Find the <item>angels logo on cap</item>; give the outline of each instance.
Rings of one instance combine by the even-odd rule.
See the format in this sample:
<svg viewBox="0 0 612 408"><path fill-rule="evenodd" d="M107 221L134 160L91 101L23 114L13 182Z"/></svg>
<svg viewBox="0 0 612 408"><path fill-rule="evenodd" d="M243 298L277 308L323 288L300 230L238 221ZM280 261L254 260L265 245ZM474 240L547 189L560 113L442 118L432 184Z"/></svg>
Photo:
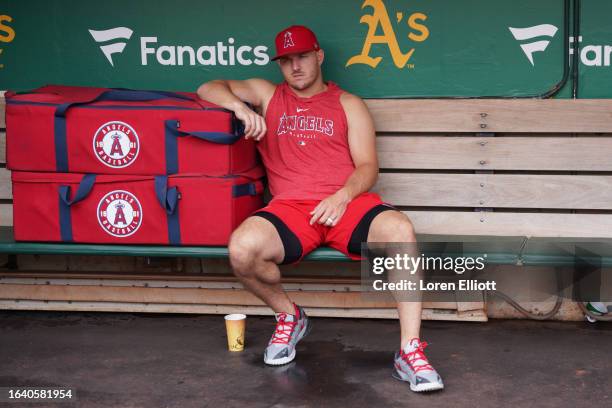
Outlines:
<svg viewBox="0 0 612 408"><path fill-rule="evenodd" d="M286 48L294 46L293 39L292 41L292 36L290 31L286 31L284 35L284 44L283 48Z"/></svg>
<svg viewBox="0 0 612 408"><path fill-rule="evenodd" d="M97 218L102 229L110 235L121 238L129 236L135 233L142 223L142 208L138 200L132 193L122 190L116 190L107 194L100 200L97 210Z"/></svg>
<svg viewBox="0 0 612 408"><path fill-rule="evenodd" d="M295 25L285 29L278 33L275 40L276 54L271 60L275 60L289 54L300 53L311 51L316 51L320 49L316 36L309 28L301 25Z"/></svg>
<svg viewBox="0 0 612 408"><path fill-rule="evenodd" d="M123 168L131 165L138 156L139 148L139 141L138 136L133 127L126 123L118 121L112 121L104 124L98 129L94 135L93 142L93 147L96 157L103 163L109 167L116 168Z"/></svg>

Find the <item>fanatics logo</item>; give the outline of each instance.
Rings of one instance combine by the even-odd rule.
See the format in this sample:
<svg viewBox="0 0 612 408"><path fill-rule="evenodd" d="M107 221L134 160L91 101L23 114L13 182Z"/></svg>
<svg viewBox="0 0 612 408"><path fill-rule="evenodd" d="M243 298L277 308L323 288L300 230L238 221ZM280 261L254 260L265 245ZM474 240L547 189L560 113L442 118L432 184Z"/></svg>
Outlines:
<svg viewBox="0 0 612 408"><path fill-rule="evenodd" d="M133 31L126 27L117 27L106 30L88 30L94 40L98 43L108 43L105 45L101 45L100 48L106 57L110 64L114 67L114 63L112 57L113 54L117 53L121 54L126 46L129 39L131 38ZM127 41L120 41L125 40Z"/></svg>
<svg viewBox="0 0 612 408"><path fill-rule="evenodd" d="M96 157L103 163L109 167L116 168L123 168L128 166L134 162L138 155L139 149L139 140L137 134L133 128L126 123L118 121L114 121L103 124L96 132L93 139L93 147Z"/></svg>
<svg viewBox="0 0 612 408"><path fill-rule="evenodd" d="M97 216L100 226L110 235L121 238L129 236L135 233L141 225L142 219L142 209L140 204L136 197L129 192L121 190L117 190L109 193L100 201L97 210Z"/></svg>
<svg viewBox="0 0 612 408"><path fill-rule="evenodd" d="M292 35L291 32L287 31L284 35L284 44L283 48L287 48L295 46L294 45L294 43L292 39Z"/></svg>
<svg viewBox="0 0 612 408"><path fill-rule="evenodd" d="M544 52L559 29L555 26L550 24L541 24L535 26L523 28L518 28L508 27L514 37L518 41L532 40L536 39L536 41L520 44L520 46L528 59L532 66L535 66L533 55L536 52ZM540 40L537 38L543 38Z"/></svg>

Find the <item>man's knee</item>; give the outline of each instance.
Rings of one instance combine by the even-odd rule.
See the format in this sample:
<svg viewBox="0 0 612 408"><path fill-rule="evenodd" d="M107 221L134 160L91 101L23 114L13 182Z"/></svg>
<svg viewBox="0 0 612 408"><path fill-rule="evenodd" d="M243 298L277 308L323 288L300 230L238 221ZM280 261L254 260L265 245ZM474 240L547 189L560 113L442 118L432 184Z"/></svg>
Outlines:
<svg viewBox="0 0 612 408"><path fill-rule="evenodd" d="M242 277L253 276L255 272L254 266L261 256L261 245L255 234L237 230L231 235L228 246L230 264L235 274Z"/></svg>
<svg viewBox="0 0 612 408"><path fill-rule="evenodd" d="M389 232L391 240L388 242L416 242L416 236L413 224L406 215L400 212L396 212L397 216L395 221L390 223L389 227Z"/></svg>
<svg viewBox="0 0 612 408"><path fill-rule="evenodd" d="M376 242L416 242L416 236L413 224L410 220L404 213L397 211L385 211L377 216L373 221L372 226L372 230L368 240Z"/></svg>

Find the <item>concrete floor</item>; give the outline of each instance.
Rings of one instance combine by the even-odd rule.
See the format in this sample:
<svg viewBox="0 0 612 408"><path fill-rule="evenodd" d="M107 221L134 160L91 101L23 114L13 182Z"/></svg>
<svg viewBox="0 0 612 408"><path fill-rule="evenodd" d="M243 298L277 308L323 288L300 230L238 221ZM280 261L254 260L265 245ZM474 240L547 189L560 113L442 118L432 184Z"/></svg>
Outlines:
<svg viewBox="0 0 612 408"><path fill-rule="evenodd" d="M249 317L247 323L246 350L240 354L227 352L223 316L111 313L0 311L0 387L17 386L71 387L76 390L77 402L43 406L115 407L326 407L404 406L449 407L499 406L578 407L603 407L612 405L612 323L599 324L495 320L485 323L424 322L422 338L431 343L426 354L445 380L446 390L437 393L413 394L406 384L391 378L392 356L398 341L398 325L392 321L379 320L314 318L312 333L300 343L296 360L288 365L276 368L263 366L262 351L274 329L271 317ZM37 407L43 404L29 403L22 406ZM11 403L2 406L15 407L23 405Z"/></svg>

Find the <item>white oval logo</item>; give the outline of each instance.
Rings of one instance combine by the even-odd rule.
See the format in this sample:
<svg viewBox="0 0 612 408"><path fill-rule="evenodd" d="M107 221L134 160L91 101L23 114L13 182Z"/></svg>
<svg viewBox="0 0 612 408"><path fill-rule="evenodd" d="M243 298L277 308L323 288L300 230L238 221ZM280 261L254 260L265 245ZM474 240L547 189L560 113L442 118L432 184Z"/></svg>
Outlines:
<svg viewBox="0 0 612 408"><path fill-rule="evenodd" d="M138 229L142 222L142 208L138 200L132 193L121 190L116 190L105 195L99 203L97 210L97 217L100 225L104 231L113 236L122 238L134 234Z"/></svg>
<svg viewBox="0 0 612 408"><path fill-rule="evenodd" d="M123 168L132 164L138 156L139 150L139 141L137 133L129 124L118 121L113 121L103 124L96 132L93 139L93 147L95 155L101 162L110 167L115 168Z"/></svg>

